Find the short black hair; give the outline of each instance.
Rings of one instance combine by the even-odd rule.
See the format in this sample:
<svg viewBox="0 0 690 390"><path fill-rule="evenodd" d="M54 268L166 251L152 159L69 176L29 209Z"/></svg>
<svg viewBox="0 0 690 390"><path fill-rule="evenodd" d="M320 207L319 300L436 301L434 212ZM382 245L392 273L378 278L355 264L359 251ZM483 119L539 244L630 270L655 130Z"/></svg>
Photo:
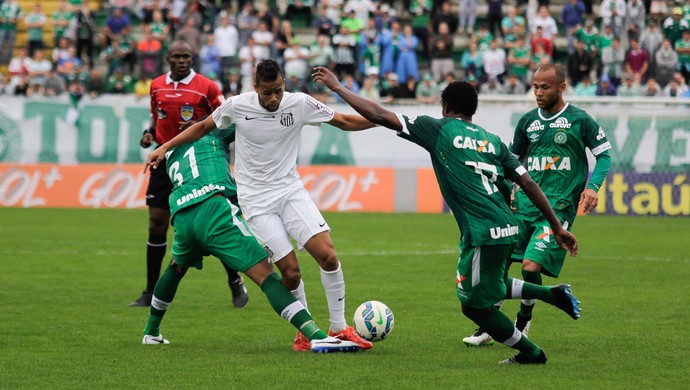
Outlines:
<svg viewBox="0 0 690 390"><path fill-rule="evenodd" d="M472 117L476 112L478 105L478 97L477 92L471 84L465 81L453 81L444 89L441 96L441 100L444 105L446 105L448 111L457 114L461 114L468 117Z"/></svg>
<svg viewBox="0 0 690 390"><path fill-rule="evenodd" d="M283 72L278 62L272 59L268 59L261 61L256 67L255 82L258 86L262 81L268 82L275 81L279 76L285 79Z"/></svg>
<svg viewBox="0 0 690 390"><path fill-rule="evenodd" d="M559 64L551 63L550 63L540 66L535 73L540 72L552 70L554 70L558 83L561 84L565 82L566 77L564 68Z"/></svg>

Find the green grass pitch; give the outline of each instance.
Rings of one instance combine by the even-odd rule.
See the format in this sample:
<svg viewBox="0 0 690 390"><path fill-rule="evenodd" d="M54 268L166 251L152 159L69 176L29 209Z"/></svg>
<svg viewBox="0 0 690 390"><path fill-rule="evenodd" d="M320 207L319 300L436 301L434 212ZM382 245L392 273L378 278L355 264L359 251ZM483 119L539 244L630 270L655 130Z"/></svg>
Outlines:
<svg viewBox="0 0 690 390"><path fill-rule="evenodd" d="M295 331L272 311L259 288L249 282L250 304L244 309L232 308L224 273L216 259L208 258L203 271L190 270L162 324L162 333L172 341L168 347L140 345L148 310L126 307L144 287L147 214L145 210L68 210L0 208L0 388L119 388L271 389L382 388L688 388L690 310L686 307L690 265L690 218L580 217L573 230L580 240L581 254L569 259L558 282L570 282L584 309L578 322L543 302L537 305L530 337L546 350L549 360L546 366L500 366L496 363L514 353L500 343L485 349L467 349L460 340L474 331L474 325L461 314L454 289L458 233L454 220L448 215L326 213L346 277L348 320L359 303L373 299L387 303L395 314L395 327L389 339L376 344L372 351L342 355L296 354L290 350ZM306 253L299 253L311 312L320 326L327 328L328 314L316 264ZM503 309L512 319L517 311L518 301L510 301ZM516 264L510 274L519 275Z"/></svg>

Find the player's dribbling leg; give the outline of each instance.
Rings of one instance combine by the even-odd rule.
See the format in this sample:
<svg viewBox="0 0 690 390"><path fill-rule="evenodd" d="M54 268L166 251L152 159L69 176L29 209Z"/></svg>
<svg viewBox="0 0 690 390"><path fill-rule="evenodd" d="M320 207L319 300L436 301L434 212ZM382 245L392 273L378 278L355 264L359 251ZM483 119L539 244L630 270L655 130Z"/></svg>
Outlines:
<svg viewBox="0 0 690 390"><path fill-rule="evenodd" d="M156 284L153 293L149 316L144 333L143 344L168 344L169 342L163 338L160 332L160 325L163 318L176 293L178 287L187 270L176 265L173 260Z"/></svg>

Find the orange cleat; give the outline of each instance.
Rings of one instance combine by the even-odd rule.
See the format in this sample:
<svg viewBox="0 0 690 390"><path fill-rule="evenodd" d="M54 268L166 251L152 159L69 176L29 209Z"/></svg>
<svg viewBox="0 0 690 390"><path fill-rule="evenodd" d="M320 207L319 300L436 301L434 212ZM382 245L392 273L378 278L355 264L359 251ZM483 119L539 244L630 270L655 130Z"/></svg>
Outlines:
<svg viewBox="0 0 690 390"><path fill-rule="evenodd" d="M371 342L364 339L359 335L353 327L348 326L343 330L336 333L331 330L329 332L329 336L332 336L342 340L346 340L351 341L355 343L363 350L369 349L373 347L373 345Z"/></svg>
<svg viewBox="0 0 690 390"><path fill-rule="evenodd" d="M292 348L294 352L302 352L311 351L311 345L309 339L300 332L298 331L294 340Z"/></svg>

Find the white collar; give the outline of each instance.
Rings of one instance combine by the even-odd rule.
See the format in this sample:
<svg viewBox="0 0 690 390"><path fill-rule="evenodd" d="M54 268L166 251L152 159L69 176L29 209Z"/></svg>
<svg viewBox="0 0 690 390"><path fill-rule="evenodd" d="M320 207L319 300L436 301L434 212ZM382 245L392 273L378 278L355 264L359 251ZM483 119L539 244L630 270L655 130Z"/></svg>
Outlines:
<svg viewBox="0 0 690 390"><path fill-rule="evenodd" d="M559 116L568 108L569 104L570 103L566 103L562 109L560 111L549 118L545 117L545 112L540 108L538 109L538 113L541 119L544 120L548 120L546 121L552 120L557 117Z"/></svg>
<svg viewBox="0 0 690 390"><path fill-rule="evenodd" d="M196 74L196 72L192 69L191 68L189 75L187 76L183 79L177 82L188 85L192 80ZM175 82L171 77L171 72L168 72L166 76L166 84L169 84Z"/></svg>

